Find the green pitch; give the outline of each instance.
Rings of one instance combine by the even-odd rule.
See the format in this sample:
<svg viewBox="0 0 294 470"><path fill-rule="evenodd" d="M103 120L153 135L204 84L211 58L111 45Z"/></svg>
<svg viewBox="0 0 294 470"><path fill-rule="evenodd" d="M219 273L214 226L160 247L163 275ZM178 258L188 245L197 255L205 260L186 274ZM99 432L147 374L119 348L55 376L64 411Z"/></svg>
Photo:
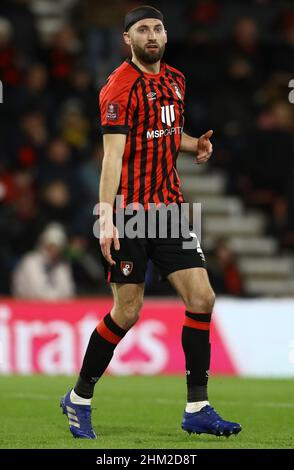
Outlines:
<svg viewBox="0 0 294 470"><path fill-rule="evenodd" d="M116 448L191 449L214 448L294 448L293 424L294 420L293 381L287 380L267 380L228 378L211 378L209 387L211 403L224 418L242 423L243 431L237 436L222 438L206 435L189 435L181 430L180 426L185 400L185 379L177 376L167 377L104 377L97 386L94 402L93 423L96 432L99 436L97 441L76 440L71 437L68 428L67 419L61 413L59 406L59 397L72 386L75 378L35 376L33 377L0 377L0 408L1 412L0 441L0 448L86 448L107 449Z"/></svg>

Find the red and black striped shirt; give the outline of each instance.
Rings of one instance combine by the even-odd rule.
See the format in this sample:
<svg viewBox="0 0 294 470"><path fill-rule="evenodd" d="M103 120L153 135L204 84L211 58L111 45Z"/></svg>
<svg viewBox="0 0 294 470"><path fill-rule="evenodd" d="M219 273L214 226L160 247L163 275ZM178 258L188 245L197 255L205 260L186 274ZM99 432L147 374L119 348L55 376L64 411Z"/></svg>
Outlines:
<svg viewBox="0 0 294 470"><path fill-rule="evenodd" d="M121 179L117 194L124 195L124 207L131 203L140 203L148 210L148 203L180 203L184 201L176 168L176 161L179 151L184 122L184 106L185 78L182 73L162 62L159 74L151 74L143 72L128 58L110 75L100 94L100 105L102 133L127 134L127 139L123 157Z"/></svg>

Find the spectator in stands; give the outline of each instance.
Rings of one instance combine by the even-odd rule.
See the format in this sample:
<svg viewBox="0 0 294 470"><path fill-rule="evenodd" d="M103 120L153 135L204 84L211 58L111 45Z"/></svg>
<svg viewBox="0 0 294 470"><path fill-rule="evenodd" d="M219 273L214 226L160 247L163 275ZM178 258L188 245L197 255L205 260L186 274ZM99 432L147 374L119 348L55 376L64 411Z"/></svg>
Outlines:
<svg viewBox="0 0 294 470"><path fill-rule="evenodd" d="M13 86L18 85L21 81L20 59L20 55L12 43L13 31L12 25L8 19L0 17L0 78L5 84Z"/></svg>
<svg viewBox="0 0 294 470"><path fill-rule="evenodd" d="M51 117L49 112L54 111L52 97L48 91L48 73L46 67L41 63L34 63L27 68L24 75L24 81L22 86L19 90L17 95L18 105L21 110L26 111L32 109L39 109L43 111L46 116Z"/></svg>
<svg viewBox="0 0 294 470"><path fill-rule="evenodd" d="M33 171L39 163L48 139L48 130L46 124L46 119L44 113L38 109L26 111L20 119L20 123L19 127L11 126L7 140L7 150L8 154L11 158L11 163L14 168L31 168Z"/></svg>
<svg viewBox="0 0 294 470"><path fill-rule="evenodd" d="M77 295L83 295L91 293L96 296L98 289L105 289L105 280L103 268L97 257L97 241L95 238L96 244L92 247L90 247L89 238L82 235L73 235L69 240L66 251L66 257L70 260L74 277L77 287Z"/></svg>
<svg viewBox="0 0 294 470"><path fill-rule="evenodd" d="M217 294L231 295L236 296L243 296L245 293L242 277L233 252L229 246L228 241L224 239L219 239L216 243L213 251L212 258L209 264L209 272L212 286Z"/></svg>
<svg viewBox="0 0 294 470"><path fill-rule="evenodd" d="M56 179L49 182L42 187L40 194L40 209L38 219L38 224L41 228L48 223L56 220L68 227L72 226L72 221L74 208L71 202L70 188L64 181Z"/></svg>
<svg viewBox="0 0 294 470"><path fill-rule="evenodd" d="M86 23L86 40L87 46L86 55L89 68L98 86L102 85L106 78L111 72L120 62L125 53L122 47L121 40L122 24L121 20L128 8L127 2L120 0L109 0L106 2L98 2L95 0L89 0L86 2L82 2L81 9L83 18Z"/></svg>
<svg viewBox="0 0 294 470"><path fill-rule="evenodd" d="M41 193L42 214L39 215L45 217L47 216L51 217L46 222L57 220L69 225L73 222L72 215L74 214L78 215L81 202L81 189L79 183L79 173L76 162L74 161L72 149L63 138L56 136L49 144L46 155L39 168L38 179L38 185Z"/></svg>
<svg viewBox="0 0 294 470"><path fill-rule="evenodd" d="M58 224L54 223L47 226L44 232L41 234L37 248L33 251L24 256L24 257L16 268L12 279L13 289L13 296L20 298L50 300L57 300L71 298L74 294L74 284L70 266L63 258L62 253L67 241L63 227Z"/></svg>
<svg viewBox="0 0 294 470"><path fill-rule="evenodd" d="M16 48L21 51L23 59L30 62L35 59L37 51L37 45L38 39L35 18L31 8L33 1L31 0L1 0L0 5L0 17L5 17L11 23L13 31L13 41Z"/></svg>
<svg viewBox="0 0 294 470"><path fill-rule="evenodd" d="M83 109L91 119L95 120L96 124L98 111L97 102L97 87L93 83L89 69L81 62L80 64L77 64L70 77L69 81L69 85L66 93L64 99L66 102L75 100L75 102L79 102L83 104ZM97 133L97 129L95 126L95 130Z"/></svg>
<svg viewBox="0 0 294 470"><path fill-rule="evenodd" d="M270 45L267 56L269 68L283 79L284 77L285 86L293 76L294 50L294 13L293 4L291 8L289 3L289 8L283 9L279 18L275 23L273 29L278 35L279 40Z"/></svg>
<svg viewBox="0 0 294 470"><path fill-rule="evenodd" d="M14 117L17 111L17 101L15 97L16 91L20 85L22 80L22 70L23 58L22 54L15 46L13 42L13 37L14 33L12 24L7 18L2 17L0 12L0 79L3 86L3 93L4 97L3 102L0 103L0 147L3 147L3 143L6 138L6 134L15 122Z"/></svg>
<svg viewBox="0 0 294 470"><path fill-rule="evenodd" d="M103 154L103 147L101 142L98 142L91 153L91 156L86 161L82 162L79 168L79 183L82 190L84 194L84 204L88 206L84 208L89 213L93 210L93 206L98 203L99 182L102 164Z"/></svg>
<svg viewBox="0 0 294 470"><path fill-rule="evenodd" d="M0 271L2 271L2 277L7 277L7 282L4 282L6 289L9 284L8 280L15 264L24 253L32 249L35 243L37 237L33 227L37 209L36 195L34 190L32 174L26 170L20 170L13 172L3 166L0 166L0 233L1 239L0 262ZM3 284L1 284L1 293L7 293L7 291L3 291ZM7 260L3 265L3 259Z"/></svg>
<svg viewBox="0 0 294 470"><path fill-rule="evenodd" d="M68 100L62 108L59 123L59 129L63 138L72 149L75 155L75 158L83 159L89 150L89 140L91 128L88 116L83 112L82 103L77 100Z"/></svg>
<svg viewBox="0 0 294 470"><path fill-rule="evenodd" d="M75 66L75 64L80 52L81 45L75 30L70 24L65 24L52 36L49 47L44 54L44 60L48 68L51 81L58 101L62 102L67 89L68 83Z"/></svg>
<svg viewBox="0 0 294 470"><path fill-rule="evenodd" d="M247 202L255 206L259 206L268 212L272 218L271 229L277 233L285 229L287 208L287 192L293 184L292 176L293 166L293 134L294 130L293 119L294 114L290 104L282 100L278 100L265 108L257 117L256 127L250 136L247 143L243 166L244 182L244 196Z"/></svg>
<svg viewBox="0 0 294 470"><path fill-rule="evenodd" d="M57 179L63 181L76 190L75 171L74 165L73 165L71 148L63 138L56 135L49 143L45 153L45 157L39 167L38 180L40 185Z"/></svg>

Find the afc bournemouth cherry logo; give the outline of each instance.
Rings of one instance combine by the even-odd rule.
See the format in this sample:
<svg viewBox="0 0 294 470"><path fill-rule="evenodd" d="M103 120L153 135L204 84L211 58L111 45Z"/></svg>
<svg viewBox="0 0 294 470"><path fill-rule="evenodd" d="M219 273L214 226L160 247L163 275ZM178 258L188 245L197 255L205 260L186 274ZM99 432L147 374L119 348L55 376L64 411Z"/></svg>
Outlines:
<svg viewBox="0 0 294 470"><path fill-rule="evenodd" d="M133 269L133 262L127 261L124 261L120 262L120 267L122 272L125 276L129 276L131 273Z"/></svg>
<svg viewBox="0 0 294 470"><path fill-rule="evenodd" d="M171 85L173 88L176 94L181 101L182 99L182 95L178 86L177 83L173 82L172 84L171 82Z"/></svg>

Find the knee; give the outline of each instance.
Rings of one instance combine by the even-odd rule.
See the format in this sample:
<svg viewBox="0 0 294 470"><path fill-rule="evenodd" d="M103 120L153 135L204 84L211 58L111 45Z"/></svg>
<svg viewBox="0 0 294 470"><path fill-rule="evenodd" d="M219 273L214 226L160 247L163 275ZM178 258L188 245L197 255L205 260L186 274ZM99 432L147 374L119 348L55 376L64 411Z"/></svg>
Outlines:
<svg viewBox="0 0 294 470"><path fill-rule="evenodd" d="M201 292L193 293L193 295L188 296L184 300L187 311L194 312L208 312L206 313L212 312L215 301L215 294L212 288L209 287Z"/></svg>
<svg viewBox="0 0 294 470"><path fill-rule="evenodd" d="M139 314L143 304L143 299L139 296L131 296L129 297L124 299L124 301L115 306L115 310L119 313L124 322L126 327L130 328L132 326L137 322L139 318Z"/></svg>

